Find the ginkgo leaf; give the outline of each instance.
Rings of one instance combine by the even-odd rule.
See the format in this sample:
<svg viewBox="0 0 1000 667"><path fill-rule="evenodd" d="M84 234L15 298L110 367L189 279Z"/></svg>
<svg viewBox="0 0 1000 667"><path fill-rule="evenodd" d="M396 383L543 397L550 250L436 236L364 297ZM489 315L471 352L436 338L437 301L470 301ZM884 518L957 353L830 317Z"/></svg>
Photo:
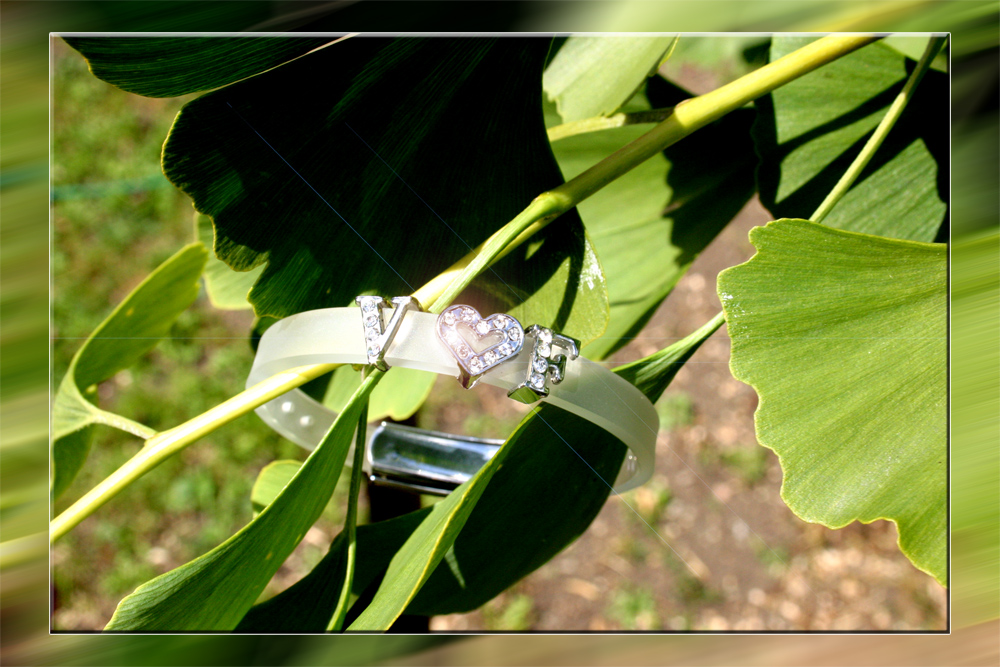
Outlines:
<svg viewBox="0 0 1000 667"><path fill-rule="evenodd" d="M947 252L945 245L896 240L834 229L802 220L778 220L750 232L757 254L749 261L719 274L718 289L732 342L732 375L754 387L761 399L755 417L758 441L778 454L784 474L781 497L802 518L838 529L854 521L892 520L897 523L900 548L915 565L947 585Z"/></svg>
<svg viewBox="0 0 1000 667"><path fill-rule="evenodd" d="M51 467L51 494L54 499L64 492L83 465L89 451L93 424L103 424L123 429L147 439L153 431L119 416L100 409L96 404L96 394L90 388L128 367L166 336L177 317L194 302L198 294L198 281L208 256L206 249L200 242L184 247L155 270L119 304L113 312L99 325L74 356L54 398L52 413Z"/></svg>

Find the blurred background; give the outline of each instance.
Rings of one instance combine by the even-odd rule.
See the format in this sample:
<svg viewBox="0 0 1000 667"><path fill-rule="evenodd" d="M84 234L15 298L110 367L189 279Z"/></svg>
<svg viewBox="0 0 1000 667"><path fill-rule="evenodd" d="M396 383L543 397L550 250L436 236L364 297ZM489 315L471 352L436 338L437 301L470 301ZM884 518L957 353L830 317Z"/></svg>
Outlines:
<svg viewBox="0 0 1000 667"><path fill-rule="evenodd" d="M997 12L994 3L772 3L715 3L728 9L707 17L692 3L499 4L478 15L447 17L441 5L386 13L385 3L260 3L75 3L67 6L3 3L3 157L3 413L2 506L4 556L2 613L4 664L360 664L379 660L458 664L475 662L760 664L845 663L896 664L994 664L996 624L973 625L996 617L996 552L980 546L995 533L995 511L979 526L961 522L962 493L973 499L997 476L955 478L955 524L981 540L955 540L954 627L962 637L838 637L838 654L813 637L392 638L287 638L264 644L252 638L131 638L49 637L44 525L46 516L46 256L52 264L51 378L57 383L83 337L153 268L193 236L190 204L158 172L158 149L182 100L151 100L126 94L89 76L82 59L47 31L287 29L318 21L317 29L425 30L462 19L464 30L954 30L954 105L955 189L954 240L996 226ZM833 531L797 520L778 498L780 471L772 453L755 445L752 423L756 395L728 375L728 340L723 330L703 346L660 401L659 465L654 481L624 498L690 565L688 570L624 503L612 498L586 535L550 563L477 612L431 619L432 630L451 631L834 630L931 630L947 628L947 593L897 552L894 528L885 522ZM300 449L283 442L251 416L230 425L156 470L61 541L52 552L53 629L92 630L103 627L118 601L138 584L213 547L250 519L249 489L261 466L276 458L303 458ZM201 298L143 364L101 386L102 404L159 428L178 423L231 395L241 385L252 356L245 340L250 314L216 311ZM753 202L701 257L640 338L613 359L630 361L684 335L716 313L714 275L753 254L745 233L769 217ZM435 387L428 425L476 431L477 414L497 412L495 396L456 392L452 383ZM272 584L275 591L295 580L318 560L343 521L337 497ZM137 441L100 435L92 460L66 497L72 500L136 452ZM671 74L698 93L710 89L746 66L736 51L728 60L675 60ZM995 440L963 439L963 423L953 424L954 457L990 464ZM45 117L51 79L51 219L47 227ZM990 419L991 393L980 414Z"/></svg>

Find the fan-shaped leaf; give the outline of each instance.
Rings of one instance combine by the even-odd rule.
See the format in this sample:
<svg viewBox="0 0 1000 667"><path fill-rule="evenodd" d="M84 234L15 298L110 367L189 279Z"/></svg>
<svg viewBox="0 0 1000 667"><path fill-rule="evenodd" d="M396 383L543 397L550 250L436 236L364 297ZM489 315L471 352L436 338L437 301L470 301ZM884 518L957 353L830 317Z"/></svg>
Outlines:
<svg viewBox="0 0 1000 667"><path fill-rule="evenodd" d="M303 310L350 303L357 294L372 292L391 295L410 293L449 266L522 210L534 196L562 182L548 147L541 115L540 71L548 46L548 39L366 38L346 40L264 73L207 94L188 104L177 118L164 150L164 173L194 199L196 207L215 221L217 255L240 271L267 264L248 297L259 315L283 316ZM520 250L541 252L539 261L500 275L523 298L547 284L557 266L585 262L583 235L574 211L551 224L540 245ZM556 284L566 313L590 300L604 298L602 286L576 285ZM600 317L586 328L573 334L589 339L604 329ZM316 72L323 72L322 85L317 85Z"/></svg>
<svg viewBox="0 0 1000 667"><path fill-rule="evenodd" d="M215 308L227 310L239 310L252 308L247 298L249 291L263 270L262 266L243 272L234 271L212 254L207 261L204 271L206 292ZM208 248L213 248L214 244L212 221L207 215L195 214L196 237Z"/></svg>
<svg viewBox="0 0 1000 667"><path fill-rule="evenodd" d="M754 160L750 129L753 112L736 112L684 139L602 189L579 205L579 211L607 275L610 315L606 332L584 348L585 355L595 359L607 357L637 335L701 251L744 206L754 191ZM649 129L634 126L567 137L554 143L553 150L566 179L572 178ZM684 91L661 80L652 79L646 92L657 108L668 107L690 96ZM650 107L643 94L635 96L625 110L642 111ZM724 153L734 157L720 163L718 156ZM554 109L547 104L548 119L554 117Z"/></svg>
<svg viewBox="0 0 1000 667"><path fill-rule="evenodd" d="M545 92L554 101L564 122L580 120L596 116L607 116L616 111L640 89L647 77L651 76L677 41L676 36L572 36L567 39L546 69L543 80Z"/></svg>
<svg viewBox="0 0 1000 667"><path fill-rule="evenodd" d="M945 245L900 241L833 229L801 220L779 220L750 232L758 253L748 262L721 273L718 286L732 341L732 375L754 387L761 400L755 417L758 440L778 454L784 473L782 498L803 519L836 528L858 521L894 520L898 527L900 548L916 566L947 583L947 258Z"/></svg>
<svg viewBox="0 0 1000 667"><path fill-rule="evenodd" d="M122 417L99 409L96 405L97 393L90 388L132 364L167 334L176 318L194 302L198 293L198 280L209 254L200 242L185 247L157 268L116 307L83 344L73 359L55 397L52 410L51 466L52 470L51 494L54 499L64 492L83 465L89 450L92 424L105 424L131 432L145 438L153 434L151 430Z"/></svg>
<svg viewBox="0 0 1000 667"><path fill-rule="evenodd" d="M759 116L753 130L761 163L758 173L761 202L777 217L808 218L850 165L903 86L914 63L894 49L876 42L782 87L758 101ZM928 70L909 105L854 185L823 221L827 225L848 230L918 241L934 241L947 209L940 193L947 192L949 107L948 76L940 72ZM776 37L771 42L772 61L812 41L813 37ZM926 37L907 38L925 45Z"/></svg>
<svg viewBox="0 0 1000 667"><path fill-rule="evenodd" d="M185 37L135 36L64 37L65 41L86 58L95 76L129 92L150 97L173 97L217 88L264 71L337 39L333 37L308 37L287 35L272 37L243 36L229 37Z"/></svg>

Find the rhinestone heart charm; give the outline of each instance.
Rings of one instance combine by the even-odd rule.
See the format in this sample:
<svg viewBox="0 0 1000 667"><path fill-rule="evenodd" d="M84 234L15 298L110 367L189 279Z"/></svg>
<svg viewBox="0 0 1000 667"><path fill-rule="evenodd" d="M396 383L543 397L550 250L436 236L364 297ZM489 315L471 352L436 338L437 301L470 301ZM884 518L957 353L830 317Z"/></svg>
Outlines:
<svg viewBox="0 0 1000 667"><path fill-rule="evenodd" d="M459 380L465 388L472 388L483 374L498 365L518 355L524 343L524 331L517 319L505 314L495 314L483 318L476 309L465 305L452 305L440 314L437 321L437 332L440 339L459 363L460 375Z"/></svg>

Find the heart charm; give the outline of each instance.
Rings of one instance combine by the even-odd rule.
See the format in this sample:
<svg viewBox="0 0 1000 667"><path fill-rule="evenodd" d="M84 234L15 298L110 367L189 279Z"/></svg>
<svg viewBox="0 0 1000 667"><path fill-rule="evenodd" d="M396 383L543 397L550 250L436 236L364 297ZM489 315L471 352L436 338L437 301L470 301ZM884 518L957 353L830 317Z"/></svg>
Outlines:
<svg viewBox="0 0 1000 667"><path fill-rule="evenodd" d="M462 305L452 305L440 314L437 321L438 336L458 362L461 373L459 379L465 388L472 388L483 374L499 364L518 355L522 348L524 340L524 332L520 323L513 317L503 314L494 314L484 318L473 307Z"/></svg>

